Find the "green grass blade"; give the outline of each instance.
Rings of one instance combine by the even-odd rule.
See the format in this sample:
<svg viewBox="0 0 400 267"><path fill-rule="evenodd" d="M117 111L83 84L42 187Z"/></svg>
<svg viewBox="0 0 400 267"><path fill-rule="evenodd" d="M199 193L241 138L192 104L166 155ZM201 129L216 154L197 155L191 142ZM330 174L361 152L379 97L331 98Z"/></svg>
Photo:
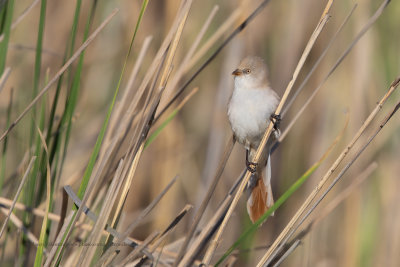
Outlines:
<svg viewBox="0 0 400 267"><path fill-rule="evenodd" d="M52 106L48 120L48 126L46 138L46 145L50 148L50 153L43 153L40 162L40 168L42 176L40 184L43 184L40 188L41 193L37 195L42 196L45 189L45 185L47 180L47 162L49 162L49 165L53 171L51 174L51 179L50 200L49 211L52 211L53 207L53 197L54 191L57 185L56 181L56 177L58 166L58 160L54 161L54 158L58 158L58 153L61 143L61 139L58 131L54 136L52 132L55 117L55 113L59 99L64 73L60 78L57 84L56 92L52 102ZM77 31L77 25L79 21L79 15L81 4L81 0L78 0L76 4L74 19L71 32L70 39L67 46L65 51L63 61L63 65L66 61L67 57L72 53L69 47L73 47L75 42ZM46 225L46 233L40 243L43 245L47 244L48 239L51 228L51 221L49 220ZM37 253L35 261L37 262L41 262L41 259L36 259L42 257ZM41 15L44 11L45 14L45 8L42 3ZM41 28L43 28L44 19L41 19ZM39 33L38 42L41 38ZM52 137L54 137L52 144L51 141ZM46 84L48 80L48 77L46 77ZM43 122L44 120L44 116L42 116ZM40 64L38 68L40 71ZM87 39L85 36L85 40ZM44 114L42 111L42 115Z"/></svg>
<svg viewBox="0 0 400 267"><path fill-rule="evenodd" d="M71 30L70 38L64 54L63 61L62 65L64 65L68 57L69 59L73 53L77 33L77 29L79 21L79 17L81 8L82 0L78 0L76 3L74 17L72 25ZM47 138L46 142L49 143L49 140L51 137L52 126L54 121L55 113L57 106L62 83L64 75L65 74L62 74L57 84L57 87L52 106L50 114L49 122L49 126L46 139ZM86 41L87 37L83 39ZM57 131L56 136L59 135Z"/></svg>
<svg viewBox="0 0 400 267"><path fill-rule="evenodd" d="M58 80L57 85L56 92L54 96L48 122L48 129L46 139L46 143L49 145L50 149L49 161L51 166L54 171L52 175L52 183L53 187L56 187L58 183L57 177L60 177L62 166L58 167L58 162L60 149L62 145L62 140L61 135L62 133L63 119L61 119L58 125L54 135L52 131L55 118L56 108L57 108L62 85L64 78L64 74L62 74ZM77 27L79 22L79 18L81 7L82 1L78 0L76 3L74 17L71 29L70 38L67 46L64 53L64 56L62 65L64 65L68 58L70 58L73 53L77 32ZM52 144L50 145L51 138L53 138ZM84 38L85 41L88 38ZM62 117L64 117L64 113ZM67 72L70 73L70 71ZM64 111L65 114L65 108Z"/></svg>
<svg viewBox="0 0 400 267"><path fill-rule="evenodd" d="M47 0L42 0L41 3L39 22L39 26L36 47L34 72L33 91L32 100L38 93L41 75L41 68L42 56L43 42L45 23L46 10L47 4ZM36 116L36 107L34 107L32 111L33 120L31 122L31 140L33 140L36 133L35 128L38 128L35 124ZM45 99L42 102L42 110L40 116L40 130L44 130L45 110L45 105L44 107ZM38 196L36 200L37 203L40 203L42 194L45 184L43 182L42 175L39 185L39 191ZM41 160L34 162L39 165L39 170L45 170L44 161L45 156L43 152ZM41 150L40 140L39 136L37 139L38 144L37 148L38 146Z"/></svg>
<svg viewBox="0 0 400 267"><path fill-rule="evenodd" d="M179 109L174 109L173 111L161 125L152 133L146 141L144 145L145 150L158 136L162 131L178 113L179 111Z"/></svg>
<svg viewBox="0 0 400 267"><path fill-rule="evenodd" d="M37 38L35 54L34 75L32 96L32 100L38 93L38 90L40 81L41 67L42 50L45 20L47 0L42 0L41 4L39 20L39 26ZM32 174L27 184L29 185L26 190L27 192L27 196L24 202L28 205L35 205L32 203L39 203L42 195L40 191L43 186L40 182L39 185L39 193L35 192L36 186L38 183L38 178L41 179L36 175L41 168L41 164L42 160L37 160L35 162ZM30 134L29 143L31 147L35 139L35 155L39 158L42 150L40 143L40 139L37 135L36 141L35 138L36 134L35 128L36 112L36 107L33 107L32 113L32 117L30 129ZM26 225L30 224L31 217L29 214L24 221ZM43 116L42 115L40 126L42 131L45 125L42 125L43 119L42 121ZM42 108L44 102L42 100Z"/></svg>
<svg viewBox="0 0 400 267"><path fill-rule="evenodd" d="M61 126L66 125L66 130L64 140L63 153L62 151L60 170L61 172L65 160L71 132L72 128L72 120L75 110L78 99L80 84L81 77L85 55L85 50L80 56L77 68L74 75L73 81L71 87L69 91L70 93L68 97L66 102L66 106L61 122ZM90 27L91 27L97 5L97 1L94 1L90 13L89 17L86 24L84 35L84 40L88 39L89 33Z"/></svg>
<svg viewBox="0 0 400 267"><path fill-rule="evenodd" d="M198 91L198 87L197 87L193 89L182 101L172 112L166 119L164 122L162 122L160 126L149 136L144 145L144 149L146 149L158 136L162 131L173 119L192 96Z"/></svg>
<svg viewBox="0 0 400 267"><path fill-rule="evenodd" d="M67 97L65 109L57 129L56 137L51 154L53 160L55 156L57 159L55 163L58 167L58 174L56 171L53 176L53 184L56 177L60 177L64 160L66 156L70 132L72 128L72 119L78 98L79 88L84 59L85 51L80 55L77 69L75 73L70 93ZM92 165L97 157L104 135L101 131L96 142L95 147L90 159L82 182L88 183L93 167ZM70 44L70 49L67 48L66 55L73 53L79 19L80 8L81 6L81 1L79 0L76 5L74 20L71 32ZM84 35L84 41L88 38L90 27L92 23L95 12L95 9L97 5L97 1L94 1L86 24ZM58 153L62 145L61 132L65 124L68 124L66 134L64 140L63 151L61 157ZM55 254L57 255L62 253L62 247L60 246ZM108 125L108 114L103 124L102 131L106 122ZM62 239L61 243L65 242L66 236L65 234ZM115 102L113 98L112 104L110 105L111 110ZM75 212L71 221L72 223L76 216ZM114 98L118 94L116 91ZM57 165L60 160L60 166ZM88 174L89 178L85 178ZM67 227L70 228L71 224ZM75 207L74 205L74 209L77 210Z"/></svg>
<svg viewBox="0 0 400 267"><path fill-rule="evenodd" d="M45 139L39 127L37 127L41 142L44 148L46 156L46 178L47 176L46 183L46 206L45 215L43 218L42 226L40 234L38 248L36 254L34 266L37 267L42 266L43 252L44 247L46 247L48 234L47 232L48 216L51 206L51 180L50 167L48 159L48 150Z"/></svg>
<svg viewBox="0 0 400 267"><path fill-rule="evenodd" d="M323 161L318 161L307 170L288 190L277 200L271 208L252 225L246 230L242 234L237 240L224 254L217 262L215 266L217 266L225 260L244 240L248 238L249 235L252 235L265 220L284 203L288 200L291 195L298 190L301 186L311 175L318 167Z"/></svg>
<svg viewBox="0 0 400 267"><path fill-rule="evenodd" d="M40 169L40 161L41 160L36 160L32 169L32 171L26 183L26 187L23 190L22 194L24 201L25 206L36 206L40 201L41 195L36 189L39 184L39 190L41 186L38 182L40 178L38 174ZM23 219L24 227L28 229L32 227L34 220L32 212L25 211L23 215ZM42 151L40 137L36 135L35 141L33 145L34 149L34 154L37 159L41 159ZM22 237L22 244L20 248L20 257L23 257L29 249L27 248L32 245L28 240L25 234ZM43 121L44 120L40 120L39 127L44 128ZM34 119L31 120L35 121Z"/></svg>
<svg viewBox="0 0 400 267"><path fill-rule="evenodd" d="M41 71L42 51L45 20L47 0L42 0L41 4L39 20L39 27L38 31L35 55L34 75L33 86L32 99L37 95L40 81ZM41 201L42 197L42 192L40 192L44 190L44 185L41 181L41 177L38 175L39 171L43 169L42 164L42 160L37 160L35 162L31 176L28 182L28 187L24 190L24 194L26 193L25 203L28 205L35 206ZM30 147L33 143L33 140L35 140L35 154L39 159L43 155L40 137L36 135L35 127L36 113L36 109L34 106L33 112L31 123L30 134ZM42 107L40 119L40 129L43 130L44 128L45 108L45 100L42 100ZM33 220L31 214L24 214L24 222L27 227L29 227ZM21 248L20 254L24 254L25 248L25 244ZM38 186L38 191L35 190ZM23 243L28 244L30 243Z"/></svg>
<svg viewBox="0 0 400 267"><path fill-rule="evenodd" d="M70 39L69 48L68 57L71 57L74 51L78 25L80 12L81 7L82 3L82 0L77 0L76 5L72 27ZM67 50L68 52L68 47ZM95 2L97 2L96 0Z"/></svg>
<svg viewBox="0 0 400 267"><path fill-rule="evenodd" d="M40 80L41 76L42 52L43 48L43 42L45 23L47 0L42 0L41 3L40 9L39 24L36 44L35 57L34 69L33 84L32 99L34 99L38 93ZM35 124L36 116L37 112L36 107L33 107L32 112L34 120L31 121L30 142L31 145L33 141L36 133L35 128Z"/></svg>
<svg viewBox="0 0 400 267"><path fill-rule="evenodd" d="M4 7L2 11L2 18L4 22L2 26L2 31L0 31L4 34L4 38L2 42L0 42L0 75L3 73L5 68L8 49L9 40L11 31L12 20L14 7L14 0L8 0Z"/></svg>
<svg viewBox="0 0 400 267"><path fill-rule="evenodd" d="M77 196L82 199L85 191L87 187L94 165L96 159L100 150L100 148L109 120L116 99L122 80L125 71L129 56L130 56L133 45L134 40L136 36L141 20L148 3L148 0L143 0L142 6L136 25L135 29L129 48L128 52L126 56L124 64L117 84L112 102L110 106L105 120L95 145L95 147L90 159L87 167L84 174L80 187L78 191Z"/></svg>
<svg viewBox="0 0 400 267"><path fill-rule="evenodd" d="M44 151L42 154L41 171L42 177L40 183L47 186L46 190L47 194L46 199L49 199L48 206L48 212L53 211L54 199L54 193L56 186L51 177L51 171L53 168L50 162L50 153L49 155L48 145L44 139L42 135L42 131L39 132L42 143L44 143L43 148L44 146ZM46 227L44 231L45 234L41 242L46 248L51 228L52 221L47 219ZM45 119L46 111L46 106L44 101L42 105L41 116L41 126L44 128L46 117ZM46 72L45 83L46 85L49 81L49 72ZM48 181L50 181L50 186L48 185Z"/></svg>
<svg viewBox="0 0 400 267"><path fill-rule="evenodd" d="M83 197L89 182L89 180L93 170L95 162L99 153L102 142L107 128L108 124L119 90L129 57L131 53L134 41L143 15L148 3L148 0L143 0L142 6L136 25L135 29L125 60L118 83L116 87L112 101L110 105L105 119L95 144L94 150L93 150L86 169L80 186L77 195L81 200ZM62 244L66 241L67 235L70 231L72 224L75 220L76 216L76 212L75 212L72 219L68 229L62 239L61 244ZM61 249L64 247L60 245L56 253L57 258L55 259L58 263L62 253ZM74 206L75 211L78 209Z"/></svg>
<svg viewBox="0 0 400 267"><path fill-rule="evenodd" d="M46 182L41 181L40 171L44 169L42 166L43 163L39 160L36 160L29 180L28 186L24 192L27 196L24 203L28 206L32 206L37 207L41 202L43 193ZM35 124L36 128L40 130L40 134L45 127L45 101L44 98L41 102L41 111L40 115L39 126ZM35 154L37 158L43 158L44 150L42 149L42 145L41 136L38 134L35 138ZM24 221L26 228L34 227L34 218L32 213L26 212L24 215ZM29 247L32 245L29 241L28 243L22 243L20 254L22 255L29 251ZM26 237L24 234L24 240ZM36 122L34 119L32 121Z"/></svg>
<svg viewBox="0 0 400 267"><path fill-rule="evenodd" d="M33 92L33 96L37 96L39 86L41 71L42 56L43 40L45 24L47 0L41 0L41 4L39 22L39 26L37 40L36 44L35 59L34 73Z"/></svg>

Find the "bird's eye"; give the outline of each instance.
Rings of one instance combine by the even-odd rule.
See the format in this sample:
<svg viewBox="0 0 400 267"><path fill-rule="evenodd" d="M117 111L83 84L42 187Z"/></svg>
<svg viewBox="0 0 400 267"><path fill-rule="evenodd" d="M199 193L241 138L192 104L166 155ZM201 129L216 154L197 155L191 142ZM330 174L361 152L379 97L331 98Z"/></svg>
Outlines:
<svg viewBox="0 0 400 267"><path fill-rule="evenodd" d="M247 74L251 73L251 70L249 69L244 69L244 72Z"/></svg>

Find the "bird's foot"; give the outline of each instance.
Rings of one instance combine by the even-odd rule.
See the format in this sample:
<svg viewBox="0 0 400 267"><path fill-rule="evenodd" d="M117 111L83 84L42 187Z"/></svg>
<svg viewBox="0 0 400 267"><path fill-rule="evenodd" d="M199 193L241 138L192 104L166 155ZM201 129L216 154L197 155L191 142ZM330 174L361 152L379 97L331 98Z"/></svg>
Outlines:
<svg viewBox="0 0 400 267"><path fill-rule="evenodd" d="M255 173L257 169L258 163L256 163L249 161L249 149L246 149L246 160L245 158L246 163L246 167L249 172L254 173Z"/></svg>
<svg viewBox="0 0 400 267"><path fill-rule="evenodd" d="M272 115L271 113L270 119L274 124L274 128L275 130L279 130L280 126L281 118L280 114L277 114L273 113Z"/></svg>
<svg viewBox="0 0 400 267"><path fill-rule="evenodd" d="M246 160L246 167L249 172L254 173L258 170L257 169L258 163L252 162L250 162Z"/></svg>

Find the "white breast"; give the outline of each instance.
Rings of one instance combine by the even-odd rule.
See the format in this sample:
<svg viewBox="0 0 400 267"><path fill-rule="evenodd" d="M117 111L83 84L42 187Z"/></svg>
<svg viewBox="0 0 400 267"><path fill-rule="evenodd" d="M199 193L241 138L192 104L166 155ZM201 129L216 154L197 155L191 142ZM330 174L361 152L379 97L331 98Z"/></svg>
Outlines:
<svg viewBox="0 0 400 267"><path fill-rule="evenodd" d="M276 109L279 102L279 98L273 90L269 88L263 88L255 89L243 87L241 83L235 79L235 87L229 104L228 115L233 131L238 141L242 144L246 146L246 148L253 147L257 147L268 125L270 116Z"/></svg>

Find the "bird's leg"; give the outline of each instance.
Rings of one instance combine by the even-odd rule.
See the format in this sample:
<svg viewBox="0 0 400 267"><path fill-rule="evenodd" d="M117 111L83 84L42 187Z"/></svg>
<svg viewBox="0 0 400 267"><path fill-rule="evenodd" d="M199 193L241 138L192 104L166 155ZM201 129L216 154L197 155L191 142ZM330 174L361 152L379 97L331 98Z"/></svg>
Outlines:
<svg viewBox="0 0 400 267"><path fill-rule="evenodd" d="M255 173L258 165L258 163L252 162L249 161L249 149L246 149L246 164L247 170L251 172L251 173Z"/></svg>

